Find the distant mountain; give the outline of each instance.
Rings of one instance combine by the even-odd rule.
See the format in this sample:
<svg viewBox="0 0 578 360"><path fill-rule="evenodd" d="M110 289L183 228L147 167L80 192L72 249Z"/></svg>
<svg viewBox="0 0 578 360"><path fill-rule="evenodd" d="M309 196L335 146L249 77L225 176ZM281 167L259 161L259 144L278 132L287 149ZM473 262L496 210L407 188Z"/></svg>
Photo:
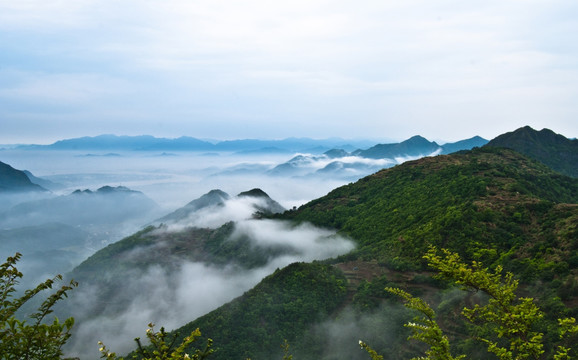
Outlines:
<svg viewBox="0 0 578 360"><path fill-rule="evenodd" d="M321 176L327 178L345 179L356 180L365 175L370 174L397 164L397 162L393 160L376 163L361 161L347 162L336 159L322 168L314 172L315 176Z"/></svg>
<svg viewBox="0 0 578 360"><path fill-rule="evenodd" d="M159 211L158 205L142 193L121 186L117 187L103 186L96 191L86 190L77 190L68 195L22 203L11 208L0 217L0 226L9 227L19 227L47 223L61 223L76 226L90 226L102 232L110 231L105 228L97 229L105 225L113 227L113 225L153 216Z"/></svg>
<svg viewBox="0 0 578 360"><path fill-rule="evenodd" d="M469 139L459 141L452 143L447 143L442 146L442 154L448 154L464 150L470 150L476 147L480 147L486 145L489 141L479 136L476 136Z"/></svg>
<svg viewBox="0 0 578 360"><path fill-rule="evenodd" d="M292 138L273 140L243 139L211 142L185 136L174 139L158 138L149 135L133 136L99 135L94 137L85 137L61 140L49 145L24 145L17 147L23 149L75 150L81 151L90 150L108 151L113 150L136 151L221 151L245 153L259 153L310 152L319 153L337 147L354 149L373 145L374 142L366 140L346 140L337 138L325 139Z"/></svg>
<svg viewBox="0 0 578 360"><path fill-rule="evenodd" d="M341 158L346 157L351 155L350 153L342 149L332 149L327 151L323 154L329 158L335 159L336 158Z"/></svg>
<svg viewBox="0 0 578 360"><path fill-rule="evenodd" d="M199 215L200 210L210 210L213 212L218 212L226 205L228 201L243 198L258 200L249 205L251 208L251 213L260 216L284 212L286 209L277 202L269 197L265 192L260 189L256 188L245 192L242 192L233 198L228 194L221 190L215 189L190 202L184 206L167 215L160 218L151 223L156 225L163 224L172 224L179 223L190 226L190 222L196 216L204 216L204 214Z"/></svg>
<svg viewBox="0 0 578 360"><path fill-rule="evenodd" d="M229 195L221 190L215 189L201 196L200 198L193 200L184 206L165 216L153 222L154 223L178 222L186 219L191 216L191 214L203 208L221 206L228 200L231 199Z"/></svg>
<svg viewBox="0 0 578 360"><path fill-rule="evenodd" d="M323 155L308 155L300 154L295 156L286 162L278 165L271 169L267 171L267 175L276 176L301 176L309 174L319 169L320 166L319 163L327 159L327 157Z"/></svg>
<svg viewBox="0 0 578 360"><path fill-rule="evenodd" d="M11 166L6 163L0 162L0 193L15 192L43 192L47 191L47 190L31 181L25 172L15 169Z"/></svg>
<svg viewBox="0 0 578 360"><path fill-rule="evenodd" d="M276 147L265 147L263 148L237 151L236 153L237 155L266 154L289 154L294 153L290 150L284 149Z"/></svg>
<svg viewBox="0 0 578 360"><path fill-rule="evenodd" d="M214 146L212 143L189 137L182 137L175 139L157 138L149 135L135 136L119 136L106 134L93 137L85 137L61 140L49 145L25 145L19 146L19 148L26 149L70 150L99 150L103 151L116 150L132 151L147 150L153 151L160 150L193 150L198 151L213 150Z"/></svg>
<svg viewBox="0 0 578 360"><path fill-rule="evenodd" d="M386 144L378 144L366 150L356 150L351 154L354 155L372 159L381 159L386 158L393 159L399 157L411 157L426 156L441 152L441 148L437 143L428 141L428 140L420 136L415 136L400 143Z"/></svg>
<svg viewBox="0 0 578 360"><path fill-rule="evenodd" d="M268 175L277 176L298 176L319 177L349 180L355 180L375 172L401 163L405 161L422 157L470 149L484 144L488 141L480 137L476 137L454 143L449 143L441 146L420 136L415 136L401 143L379 144L364 150L358 149L350 153L342 149L331 149L320 155L302 154L295 156L286 162L278 165L267 172Z"/></svg>
<svg viewBox="0 0 578 360"><path fill-rule="evenodd" d="M292 152L301 152L319 154L333 148L349 148L353 149L361 147L370 146L375 143L367 140L346 140L338 138L322 139L298 138L288 138L279 140L267 140L247 139L222 141L215 144L216 149L222 151L263 151L263 149L271 148L278 152L281 149Z"/></svg>
<svg viewBox="0 0 578 360"><path fill-rule="evenodd" d="M578 177L578 140L575 139L571 140L548 129L544 129L537 131L528 126L517 129L517 130L503 134L490 141L486 146L507 148L515 150L547 165L558 172L574 177Z"/></svg>
<svg viewBox="0 0 578 360"><path fill-rule="evenodd" d="M41 178L34 176L31 172L27 170L23 170L23 171L32 183L36 184L44 188L52 191L62 189L64 188L64 185L59 184L46 179Z"/></svg>
<svg viewBox="0 0 578 360"><path fill-rule="evenodd" d="M248 191L242 192L237 195L238 198L254 198L261 199L265 202L261 204L257 203L255 206L258 215L270 215L284 212L286 209L277 202L269 197L264 191L258 188L253 189Z"/></svg>

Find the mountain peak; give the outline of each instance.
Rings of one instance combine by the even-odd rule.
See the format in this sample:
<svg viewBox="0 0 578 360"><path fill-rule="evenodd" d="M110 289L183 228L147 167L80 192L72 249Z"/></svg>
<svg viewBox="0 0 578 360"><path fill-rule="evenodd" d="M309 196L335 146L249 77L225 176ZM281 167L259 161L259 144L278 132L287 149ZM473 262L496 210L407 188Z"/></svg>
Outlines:
<svg viewBox="0 0 578 360"><path fill-rule="evenodd" d="M429 155L439 150L440 146L436 142L431 142L419 135L416 135L400 143L388 144L378 144L368 149L354 152L354 155L370 158L378 159L383 158L387 158L423 156Z"/></svg>
<svg viewBox="0 0 578 360"><path fill-rule="evenodd" d="M11 166L5 163L0 162L0 192L11 191L19 192L26 191L48 191L42 187L31 182L31 181L24 171L15 169Z"/></svg>
<svg viewBox="0 0 578 360"><path fill-rule="evenodd" d="M262 190L258 188L255 188L248 191L242 192L237 195L239 197L257 197L270 198L269 195Z"/></svg>
<svg viewBox="0 0 578 360"><path fill-rule="evenodd" d="M543 163L553 169L568 176L578 177L578 140L571 140L547 128L537 131L529 126L525 126L514 131L503 134L490 141L486 146L509 148L528 156Z"/></svg>

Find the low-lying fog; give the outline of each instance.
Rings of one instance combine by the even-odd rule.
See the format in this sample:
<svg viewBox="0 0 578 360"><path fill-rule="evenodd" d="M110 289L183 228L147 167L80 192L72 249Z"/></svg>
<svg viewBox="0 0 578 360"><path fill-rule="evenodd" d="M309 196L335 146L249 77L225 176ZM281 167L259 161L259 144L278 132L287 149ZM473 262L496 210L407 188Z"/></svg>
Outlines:
<svg viewBox="0 0 578 360"><path fill-rule="evenodd" d="M144 273L126 273L126 288L138 294L121 315L91 317L90 312L99 290L86 283L74 291L75 295L66 300L79 316L68 349L70 355L98 357L96 340L103 340L113 350L121 353L134 348L133 337L143 336L148 322L154 322L169 329L181 326L245 292L276 269L297 261L309 261L331 257L350 251L354 246L349 240L336 237L332 231L305 226L295 228L283 223L268 220L259 222L249 219L251 212L243 201L233 200L216 212L206 208L187 220L185 226L214 227L232 219L238 223L234 237L241 233L251 238L255 246L291 246L294 252L273 258L263 267L242 271L237 268L190 262L182 264L178 273L168 273L162 267L152 267ZM77 189L94 191L103 186L121 186L142 192L160 206L159 216L165 215L214 189L221 189L232 196L258 187L287 209L299 206L349 181L342 178L266 175L267 171L291 159L293 155L268 154L264 155L240 155L221 153L182 153L168 154L141 152L102 154L68 151L32 151L0 150L0 160L19 170L29 170L35 176L53 182L53 194L41 196L67 196ZM125 224L121 233L129 235L157 218L151 218L152 214L144 214L140 222L131 219L130 225ZM38 272L25 275L34 280L51 274L41 270L48 265L41 263L35 267L25 263L26 270ZM121 240L120 233L111 230L111 238L100 245ZM42 217L37 214L33 221L29 226L41 225ZM58 268L70 270L73 265L68 263ZM78 262L91 254L84 252ZM84 231L90 227L78 225ZM5 232L15 230L3 228Z"/></svg>
<svg viewBox="0 0 578 360"><path fill-rule="evenodd" d="M320 179L299 177L263 176L266 171L291 159L293 155L271 153L263 154L247 154L180 152L173 153L151 152L130 152L98 153L67 151L50 151L18 150L0 150L0 160L19 170L29 170L36 176L63 185L55 194L66 194L77 189L96 189L104 185L115 186L125 186L131 189L141 191L158 203L164 210L171 211L202 195L213 189L219 188L231 194L235 194L257 187L265 191L272 198L287 208L300 205L324 194L347 181L340 179Z"/></svg>

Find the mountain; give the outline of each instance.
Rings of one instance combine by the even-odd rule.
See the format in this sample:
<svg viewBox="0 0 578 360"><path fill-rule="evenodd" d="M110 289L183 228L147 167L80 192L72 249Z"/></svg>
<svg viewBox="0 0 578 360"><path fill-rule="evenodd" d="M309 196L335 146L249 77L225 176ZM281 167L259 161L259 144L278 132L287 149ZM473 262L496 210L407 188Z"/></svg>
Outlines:
<svg viewBox="0 0 578 360"><path fill-rule="evenodd" d="M448 154L453 153L458 151L474 149L472 148L476 147L480 147L486 145L489 141L479 136L476 136L471 138L459 141L452 143L447 143L442 146L442 154Z"/></svg>
<svg viewBox="0 0 578 360"><path fill-rule="evenodd" d="M357 150L352 153L354 155L374 159L379 159L386 158L393 159L399 157L414 157L427 156L441 151L441 147L437 143L428 141L428 140L420 136L414 136L400 143L388 144L378 144L366 150Z"/></svg>
<svg viewBox="0 0 578 360"><path fill-rule="evenodd" d="M33 184L36 184L44 188L52 191L57 190L64 188L64 185L59 184L45 179L34 176L31 172L27 170L22 170Z"/></svg>
<svg viewBox="0 0 578 360"><path fill-rule="evenodd" d="M119 225L151 217L158 213L159 207L155 202L142 193L120 186L116 187L104 186L95 191L87 190L77 190L67 195L21 203L4 212L0 220L0 226L12 228L54 222L76 226L90 227L94 232L107 233ZM109 226L108 230L105 226Z"/></svg>
<svg viewBox="0 0 578 360"><path fill-rule="evenodd" d="M228 200L231 199L229 195L221 190L215 189L201 196L200 198L193 200L184 206L167 215L164 216L154 222L154 223L177 222L185 220L193 213L203 208L221 206Z"/></svg>
<svg viewBox="0 0 578 360"><path fill-rule="evenodd" d="M261 151L268 148L272 149L276 152L283 150L295 153L298 152L318 154L336 147L353 149L361 147L370 146L375 143L367 140L346 140L338 138L321 139L299 138L287 138L278 140L267 140L249 139L221 141L216 143L216 149L222 151Z"/></svg>
<svg viewBox="0 0 578 360"><path fill-rule="evenodd" d="M542 164L511 150L485 147L455 154L421 158L387 169L340 188L295 210L276 215L276 219L332 228L356 241L357 249L330 262L332 266L324 268L311 264L288 267L268 277L244 295L175 331L182 337L197 327L207 336L215 340L215 359L265 359L279 357L279 346L285 338L292 346L292 352L298 359L364 359L368 355L359 351L357 341L373 334L372 346L389 360L418 355L421 351L405 342L408 334L400 324L413 316L400 310L397 300L391 301L382 289L386 286L400 286L428 299L446 319L442 326L451 329L451 342L472 354L476 347L464 339L465 327L453 313L466 301L473 301L474 294L459 295L445 284L430 277L422 257L431 244L457 252L468 261L481 261L486 266L502 265L506 270L513 271L522 282L525 289L549 315L544 323L556 322L560 316L577 313L578 287L574 279L578 271L578 235L576 227L578 220L578 180L558 174ZM319 278L326 279L321 287L333 295L321 299L310 284ZM343 281L336 269L342 271L348 282ZM310 292L313 305L307 303Z"/></svg>
<svg viewBox="0 0 578 360"><path fill-rule="evenodd" d="M342 149L331 149L320 155L298 154L286 162L278 165L268 171L267 175L278 176L300 176L339 179L354 181L385 168L391 167L407 160L444 153L467 150L484 144L488 141L480 137L476 137L454 143L448 143L441 147L436 142L431 142L420 136L415 136L401 143L379 144L364 150L358 149L350 153Z"/></svg>
<svg viewBox="0 0 578 360"><path fill-rule="evenodd" d="M342 149L332 149L327 151L323 154L326 156L333 159L337 158L341 158L345 157L350 156L350 153Z"/></svg>
<svg viewBox="0 0 578 360"><path fill-rule="evenodd" d="M238 198L254 198L264 201L261 203L256 203L255 208L258 215L270 215L284 212L286 209L277 202L269 197L264 191L258 188L255 188L248 191L242 192L237 195Z"/></svg>
<svg viewBox="0 0 578 360"><path fill-rule="evenodd" d="M267 171L267 175L276 176L302 176L310 173L317 170L319 161L322 161L327 158L325 156L309 155L304 155L300 154L295 156L286 162L278 165L271 169Z"/></svg>
<svg viewBox="0 0 578 360"><path fill-rule="evenodd" d="M14 169L13 167L5 163L0 162L0 193L15 192L43 192L47 190L36 184L32 183L26 173L22 171Z"/></svg>
<svg viewBox="0 0 578 360"><path fill-rule="evenodd" d="M149 135L135 136L119 136L106 134L93 137L85 137L61 140L49 145L22 145L17 148L24 149L73 150L97 150L106 151L113 150L136 151L221 151L245 153L263 153L308 152L319 153L335 147L354 149L360 147L371 146L374 142L366 140L347 140L336 138L325 139L291 138L276 140L264 140L250 139L219 141L211 142L184 136L175 139L157 138Z"/></svg>
<svg viewBox="0 0 578 360"><path fill-rule="evenodd" d="M544 129L537 131L528 126L525 126L514 131L503 134L490 141L486 146L499 147L503 147L515 150L547 165L558 172L574 177L578 177L578 140L575 139L571 140L548 129Z"/></svg>
<svg viewBox="0 0 578 360"><path fill-rule="evenodd" d="M223 264L227 262L235 262L242 267L250 267L267 262L267 258L247 250L250 243L242 236L228 242L227 240L237 227L232 219L224 218L220 224L212 228L206 226L198 227L191 225L191 218L203 210L207 210L203 215L214 216L220 211L231 214L225 207L230 203L239 200L248 200L248 202L234 204L234 210L241 213L248 212L256 218L281 212L285 209L260 189L254 189L241 193L233 198L221 190L213 190L172 213L154 222L161 225L150 226L97 252L74 270L78 274L89 272L98 269L94 274L102 274L116 267L115 263L120 264L114 258L121 258L140 246L155 246L163 242L162 251L167 256L159 256L159 253L144 254L134 261L138 264L149 266L155 264L170 265L164 262L170 260L172 255L193 261L200 261L217 264ZM166 223L183 225L174 231L168 229ZM101 268L100 259L106 259L107 265ZM181 249L180 254L172 254L171 250ZM248 210L242 210L243 205Z"/></svg>
<svg viewBox="0 0 578 360"><path fill-rule="evenodd" d="M149 135L135 136L119 136L106 134L93 137L85 137L61 140L49 145L26 145L18 147L25 149L31 148L36 149L63 150L101 150L105 151L112 150L139 151L137 150L212 150L214 146L212 143L188 137L182 137L174 139L157 138Z"/></svg>
<svg viewBox="0 0 578 360"><path fill-rule="evenodd" d="M193 226L192 224L196 223L195 217L204 216L201 210L205 210L205 212L217 212L223 209L230 201L244 198L249 199L249 204L251 215L255 214L268 215L282 212L286 210L277 202L272 199L261 189L256 188L245 192L242 192L233 198L228 194L218 189L212 190L171 213L156 220L151 224L158 225L162 223L171 224L180 223L189 226Z"/></svg>
<svg viewBox="0 0 578 360"><path fill-rule="evenodd" d="M66 276L81 283L89 294L81 290L71 295L71 301L78 304L82 310L76 313L73 305L58 310L59 317L73 315L83 334L87 326L100 317L116 318L119 323L116 331L123 330L125 314L140 306L140 312L146 315L151 307L159 310L158 301L165 302L169 313L175 309L190 312L189 308L206 309L199 316L239 295L248 290L277 267L283 267L299 259L313 260L323 256L330 257L351 250L350 244L343 251L343 240L323 231L315 231L309 227L288 228L285 224L270 220L258 220L284 209L260 189L255 188L231 198L222 190L213 190L166 217L162 224L148 227L132 235L101 249L80 264ZM203 307L193 302L194 298L182 295L194 290L193 284L200 282L208 289ZM164 318L175 318L181 326L183 314L172 314ZM83 350L87 345L82 340L78 340ZM229 283L232 288L222 287L221 283ZM168 288L159 293L158 285ZM305 241L312 242L309 246L303 245ZM91 289L100 289L93 294Z"/></svg>

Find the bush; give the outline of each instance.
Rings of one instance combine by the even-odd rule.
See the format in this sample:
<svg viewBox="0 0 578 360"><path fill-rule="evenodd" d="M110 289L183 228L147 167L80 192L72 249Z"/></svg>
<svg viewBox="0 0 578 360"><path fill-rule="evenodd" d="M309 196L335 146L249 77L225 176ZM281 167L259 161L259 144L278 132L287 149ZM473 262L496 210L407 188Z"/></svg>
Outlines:
<svg viewBox="0 0 578 360"><path fill-rule="evenodd" d="M21 257L21 253L16 253L14 257L8 257L5 263L0 266L0 352L2 359L59 359L63 356L62 347L70 336L70 331L74 323L74 318L68 318L62 324L56 316L51 323L44 323L46 317L50 314L55 303L67 296L67 292L78 285L73 281L62 287L50 296L41 304L36 312L29 316L27 320L21 320L16 317L17 311L32 298L43 290L51 289L55 282L63 278L59 275L40 284L36 288L24 291L24 295L18 298L13 297L16 287L23 275L16 267L16 264Z"/></svg>

